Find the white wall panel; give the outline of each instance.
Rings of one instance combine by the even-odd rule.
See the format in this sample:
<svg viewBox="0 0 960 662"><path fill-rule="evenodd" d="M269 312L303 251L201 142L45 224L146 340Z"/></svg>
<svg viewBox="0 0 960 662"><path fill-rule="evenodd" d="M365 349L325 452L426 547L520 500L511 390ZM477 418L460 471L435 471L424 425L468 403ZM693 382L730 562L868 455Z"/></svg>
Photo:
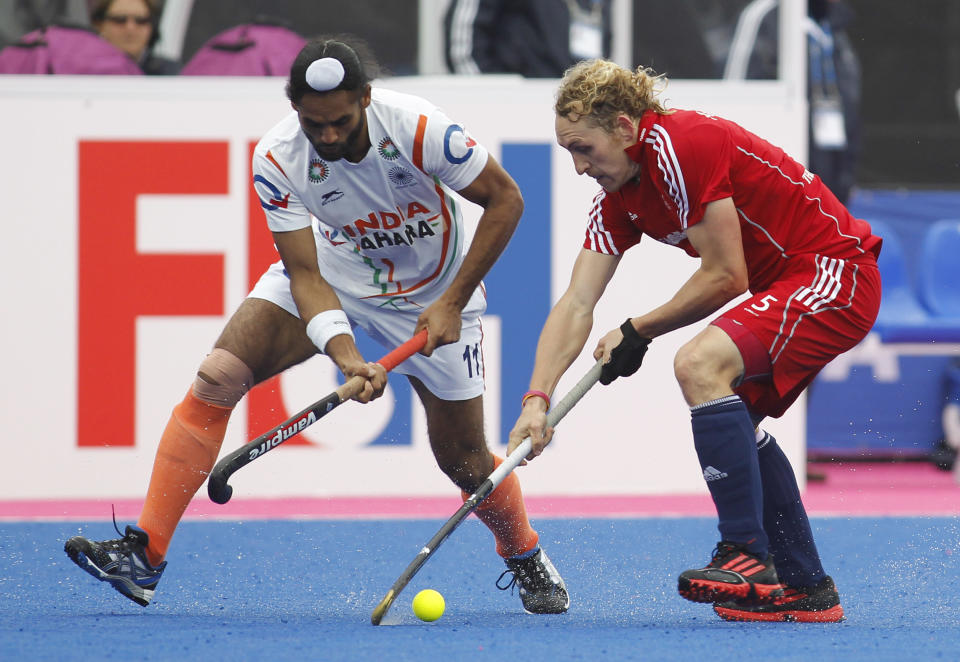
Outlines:
<svg viewBox="0 0 960 662"><path fill-rule="evenodd" d="M167 79L0 77L0 135L6 156L0 174L4 239L0 244L3 320L4 378L0 384L0 421L6 437L0 472L0 500L143 496L156 443L171 409L187 389L195 369L227 318L218 316L144 316L137 319L136 378L133 384L113 383L97 396L109 400L122 389L135 389L135 446L123 448L77 447L78 280L78 144L80 140L219 141L228 145L227 193L212 195L144 195L137 200L137 250L142 253L223 253L224 310L230 314L246 294L246 238L248 146L288 110L281 79ZM559 427L555 444L543 457L520 471L527 494L640 494L704 492L689 430L689 416L670 370L674 351L702 325L656 340L636 377L593 390ZM304 433L314 446L281 448L237 475L233 482L242 496L446 494L451 488L430 457L420 410L398 413L390 395L366 408L351 402ZM446 110L496 155L504 142L553 144L552 81L525 81L514 78L456 79L440 77L391 79L382 85L423 95ZM716 82L678 81L669 87L667 96L676 107L696 107L739 121L802 159L805 154L805 108L776 83L726 85ZM557 390L563 393L588 369L595 340L626 318L664 302L697 265L680 251L648 242L628 253L597 312L595 329L586 349ZM562 293L581 240L595 183L575 175L567 154L553 145L550 224L553 267L551 274L523 274L550 281L553 299ZM285 403L291 413L328 393L334 387L334 371L319 357L284 376ZM500 319L492 315L485 322L488 375L488 426L496 449L500 421L516 416L517 408L500 412L497 367L504 338ZM798 467L803 467L803 402L771 427ZM393 416L409 416L409 443L387 447L367 445ZM234 415L224 448L234 448L248 437L243 406ZM145 170L178 165L143 162ZM523 321L539 329L542 318Z"/></svg>

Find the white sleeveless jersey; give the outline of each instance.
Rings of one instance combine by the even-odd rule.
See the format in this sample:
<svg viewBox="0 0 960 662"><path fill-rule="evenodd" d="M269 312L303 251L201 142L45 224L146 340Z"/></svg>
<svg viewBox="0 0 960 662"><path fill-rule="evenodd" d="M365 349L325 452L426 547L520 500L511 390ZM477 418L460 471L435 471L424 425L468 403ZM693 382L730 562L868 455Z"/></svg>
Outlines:
<svg viewBox="0 0 960 662"><path fill-rule="evenodd" d="M254 184L271 231L289 231L311 226L313 216L319 268L326 281L341 293L381 305L405 309L422 307L439 297L456 273L463 259L464 230L459 200L451 192L465 188L480 174L488 158L487 151L433 105L418 97L376 88L366 112L371 148L359 163L322 160L301 130L295 111L281 121L258 142L253 159Z"/></svg>

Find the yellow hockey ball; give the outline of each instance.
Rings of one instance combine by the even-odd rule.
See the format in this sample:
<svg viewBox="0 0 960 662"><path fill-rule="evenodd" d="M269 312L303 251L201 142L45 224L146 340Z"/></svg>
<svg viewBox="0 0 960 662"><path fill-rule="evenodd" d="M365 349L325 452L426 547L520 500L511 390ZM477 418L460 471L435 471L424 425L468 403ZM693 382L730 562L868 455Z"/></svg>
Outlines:
<svg viewBox="0 0 960 662"><path fill-rule="evenodd" d="M415 615L420 619L426 622L432 622L437 620L443 615L445 608L445 601L442 595L438 591L431 589L425 589L416 594L412 602L412 608Z"/></svg>

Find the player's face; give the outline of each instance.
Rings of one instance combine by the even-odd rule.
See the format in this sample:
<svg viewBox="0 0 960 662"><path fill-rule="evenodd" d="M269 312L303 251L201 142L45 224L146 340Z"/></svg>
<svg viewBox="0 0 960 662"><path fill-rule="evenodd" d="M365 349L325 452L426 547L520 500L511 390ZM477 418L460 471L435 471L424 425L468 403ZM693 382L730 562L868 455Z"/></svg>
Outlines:
<svg viewBox="0 0 960 662"><path fill-rule="evenodd" d="M630 159L624 150L634 143L624 131L609 132L582 118L576 122L557 115L555 128L558 144L569 151L572 157L576 171L580 176L584 174L593 178L607 191L615 192L638 173L638 165Z"/></svg>
<svg viewBox="0 0 960 662"><path fill-rule="evenodd" d="M293 107L297 112L302 130L322 159L334 161L344 158L355 163L363 158L370 146L369 137L366 130L365 111L370 102L370 90L369 85L364 91L354 92L342 90L326 93L308 93Z"/></svg>

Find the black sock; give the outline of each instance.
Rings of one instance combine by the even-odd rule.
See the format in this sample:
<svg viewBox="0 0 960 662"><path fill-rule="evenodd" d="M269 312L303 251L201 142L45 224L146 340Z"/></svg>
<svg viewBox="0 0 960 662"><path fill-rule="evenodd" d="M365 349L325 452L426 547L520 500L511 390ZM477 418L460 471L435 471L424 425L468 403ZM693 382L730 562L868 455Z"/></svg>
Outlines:
<svg viewBox="0 0 960 662"><path fill-rule="evenodd" d="M768 552L768 540L763 528L763 497L753 424L744 404L738 396L733 395L692 407L691 412L694 441L703 474L718 512L719 520L718 528L723 541L745 544L750 552L764 558Z"/></svg>
<svg viewBox="0 0 960 662"><path fill-rule="evenodd" d="M781 582L792 586L803 587L815 585L824 579L825 573L814 540L808 517L805 511L794 472L788 459L771 434L765 433L763 438L757 443L759 466L762 478L764 528L769 537L769 550L772 555Z"/></svg>

